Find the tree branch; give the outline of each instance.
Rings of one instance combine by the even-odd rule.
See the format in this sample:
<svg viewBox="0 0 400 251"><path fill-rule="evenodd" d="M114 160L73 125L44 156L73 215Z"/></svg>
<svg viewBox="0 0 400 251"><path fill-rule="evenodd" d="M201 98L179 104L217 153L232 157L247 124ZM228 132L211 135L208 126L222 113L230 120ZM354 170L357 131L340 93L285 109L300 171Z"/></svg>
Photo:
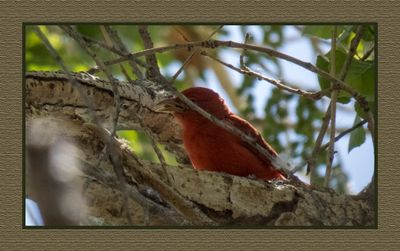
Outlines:
<svg viewBox="0 0 400 251"><path fill-rule="evenodd" d="M137 64L143 67L147 67L147 64L146 64L135 57L131 56L129 52L128 51L124 52L112 45L111 46L103 42L81 34L82 38L87 42L99 47L100 47L116 54L122 57L127 57L127 59L123 61L130 60L132 60ZM93 68L87 71L88 73L93 74L101 70L97 67ZM120 62L121 63L124 61Z"/></svg>
<svg viewBox="0 0 400 251"><path fill-rule="evenodd" d="M356 124L352 127L344 131L337 136L336 136L334 140L336 142L349 133L350 133L359 127L360 127L367 123L367 121L365 120L363 120ZM329 142L321 146L319 151L325 150L329 146Z"/></svg>
<svg viewBox="0 0 400 251"><path fill-rule="evenodd" d="M312 152L310 157L307 160L308 165L306 174L307 173L308 175L310 172L310 182L311 184L315 184L315 173L316 159L317 155L320 151L320 147L322 143L323 139L328 128L329 123L331 114L331 103L330 103L325 113L325 115L322 122L321 128L318 135ZM303 164L299 165L303 167Z"/></svg>
<svg viewBox="0 0 400 251"><path fill-rule="evenodd" d="M147 66L146 77L147 79L166 84L168 83L167 79L162 75L158 66L157 60L155 54L148 54L150 55L146 55L146 60L148 67ZM139 28L139 33L143 42L145 50L146 49L153 48L153 42L147 29L147 25L140 25Z"/></svg>
<svg viewBox="0 0 400 251"><path fill-rule="evenodd" d="M335 84L337 88L350 94L360 105L366 113L365 119L368 121L368 127L374 139L375 127L374 120L367 101L365 97L360 94L359 92L341 80L320 69L312 64L298 59L288 55L266 47L256 46L258 45L245 44L232 41L212 40L191 42L144 50L140 52L129 54L136 57L157 53L161 53L172 50L183 49L191 50L198 47L205 48L211 48L213 49L222 46L233 48L244 49L265 53L272 57L276 57L291 62L317 74ZM122 57L115 60L106 61L104 65L109 65L125 61L127 57Z"/></svg>
<svg viewBox="0 0 400 251"><path fill-rule="evenodd" d="M126 48L121 39L116 31L109 26L108 25L104 25L106 26L103 26L106 33L111 39L113 44L115 44L120 51L124 54L126 55L130 53L129 52ZM141 71L138 66L138 63L131 57L128 61L131 67L133 72L139 79L143 79L144 77Z"/></svg>
<svg viewBox="0 0 400 251"><path fill-rule="evenodd" d="M331 111L330 118L330 137L327 157L326 160L326 169L324 183L324 187L329 187L329 183L334 155L335 131L336 121L336 105L338 93L338 90L334 89L331 93L330 110ZM333 26L331 42L331 50L330 71L330 75L335 76L336 74L336 49L337 27ZM335 87L335 83L331 82L331 88ZM346 67L345 65L342 69Z"/></svg>
<svg viewBox="0 0 400 251"><path fill-rule="evenodd" d="M323 138L327 129L328 124L331 117L331 107L332 103L330 103L327 110L318 136L312 153L310 157L307 161L308 162L307 175L311 170L311 180L312 182L313 172L315 168L315 160L317 155L321 150L320 146L321 146ZM348 55L347 56L345 62L342 67L339 78L343 82L345 78L349 69L360 40L362 33L362 25L357 28L356 36L352 39ZM335 88L340 89L336 85ZM372 122L373 124L373 119Z"/></svg>
<svg viewBox="0 0 400 251"><path fill-rule="evenodd" d="M304 186L296 187L290 184L279 182L268 182L213 172L199 171L192 168L168 166L167 171L172 178L170 186L165 184L161 165L144 160L139 160L129 148L114 138L115 149L123 164L123 174L129 197L141 204L149 203L150 209L149 225L169 225L173 224L184 225L191 224L202 226L211 224L224 225L270 225L281 226L318 225L339 226L344 225L368 226L374 224L374 211L362 200L355 200L348 196L339 195L330 190L310 189ZM92 182L87 191L88 206L89 214L97 216L112 222L120 218L119 214L113 213L113 209L121 205L120 194L112 191L115 189L119 190L120 186L115 183L120 181L112 174L112 164L109 159L105 159L98 169L94 169L99 155L97 150L99 145L105 144L110 134L104 130L82 120L71 118L68 114L59 116L47 117L49 121L46 127L40 127L45 135L58 135L75 143L75 147L80 150L71 152L69 156L77 159L84 174L98 182ZM143 212L134 210L134 225L143 225ZM31 122L37 119L43 119L42 113L28 114L27 127L31 128ZM143 192L148 189L136 189L134 186L151 188L155 196ZM134 209L137 205L129 201Z"/></svg>
<svg viewBox="0 0 400 251"><path fill-rule="evenodd" d="M311 92L297 88L292 87L288 84L283 82L283 81L273 79L251 70L250 68L246 67L243 69L238 68L215 57L211 55L204 51L202 51L202 55L206 56L227 67L231 69L244 75L247 75L252 76L259 79L260 80L264 80L272 84L282 90L288 91L288 92L292 93L297 94L304 97L316 100L320 99L324 96L328 95L331 92L332 88L328 88L324 90L313 92Z"/></svg>

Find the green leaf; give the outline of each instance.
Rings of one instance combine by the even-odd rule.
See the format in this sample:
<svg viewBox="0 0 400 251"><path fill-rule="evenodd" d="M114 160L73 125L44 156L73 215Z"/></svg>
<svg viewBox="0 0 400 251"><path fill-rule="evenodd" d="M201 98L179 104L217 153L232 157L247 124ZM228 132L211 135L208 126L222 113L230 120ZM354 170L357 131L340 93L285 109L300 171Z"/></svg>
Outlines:
<svg viewBox="0 0 400 251"><path fill-rule="evenodd" d="M351 132L348 147L348 152L349 152L356 147L357 147L364 143L366 139L365 131L363 127L361 126ZM359 117L359 116L356 115L356 116L353 126L361 121Z"/></svg>
<svg viewBox="0 0 400 251"><path fill-rule="evenodd" d="M376 34L375 30L375 26L373 25L369 25L364 28L364 33L363 31L362 39L366 41L375 41Z"/></svg>
<svg viewBox="0 0 400 251"><path fill-rule="evenodd" d="M345 82L362 94L369 101L373 101L375 98L375 69L373 61L363 61L353 58L351 65L346 76ZM317 67L329 73L330 65L330 50L328 53L322 56L321 55L317 57ZM347 57L347 53L341 50L337 49L336 52L336 78L339 75L343 65ZM350 95L342 91L338 94L338 101L342 103L347 103L350 99ZM330 86L330 82L324 78L318 77L321 89L325 89Z"/></svg>
<svg viewBox="0 0 400 251"><path fill-rule="evenodd" d="M314 36L323 39L331 39L332 37L332 25L307 25L303 30L303 34L305 35ZM337 26L337 34L338 36L343 32L344 28L344 26Z"/></svg>
<svg viewBox="0 0 400 251"><path fill-rule="evenodd" d="M348 47L349 43L349 39L352 33L353 26L351 25L346 25L345 27L344 25L343 32L338 36L337 43L339 45Z"/></svg>

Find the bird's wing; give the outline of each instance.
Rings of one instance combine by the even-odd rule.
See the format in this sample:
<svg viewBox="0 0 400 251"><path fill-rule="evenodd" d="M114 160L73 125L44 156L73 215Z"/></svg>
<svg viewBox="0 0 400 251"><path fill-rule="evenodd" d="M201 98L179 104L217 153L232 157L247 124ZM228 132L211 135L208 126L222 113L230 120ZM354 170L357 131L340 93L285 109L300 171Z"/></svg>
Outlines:
<svg viewBox="0 0 400 251"><path fill-rule="evenodd" d="M228 122L229 122L239 129L244 133L253 138L255 138L257 143L264 148L273 156L277 156L277 154L275 150L265 141L257 129L253 127L250 123L245 120L234 114L229 114L231 115L227 117L224 119ZM251 151L260 159L264 162L269 165L271 165L271 161L265 156L257 151L254 147L250 146L249 143L247 143L243 141L240 142L244 145Z"/></svg>

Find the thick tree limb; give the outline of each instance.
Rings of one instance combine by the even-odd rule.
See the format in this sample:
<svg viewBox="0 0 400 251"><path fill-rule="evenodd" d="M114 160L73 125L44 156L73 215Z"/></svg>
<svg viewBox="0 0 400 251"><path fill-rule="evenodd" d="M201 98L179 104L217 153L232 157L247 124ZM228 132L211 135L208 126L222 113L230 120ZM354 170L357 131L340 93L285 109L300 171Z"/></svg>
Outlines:
<svg viewBox="0 0 400 251"><path fill-rule="evenodd" d="M116 141L114 152L119 155L122 162L127 189L130 193L129 200L133 223L137 225L184 225L188 224L203 225L215 224L220 225L283 225L287 226L300 225L356 225L365 226L374 224L374 211L364 200L357 200L345 195L338 195L330 189L318 190L302 185L298 186L276 182L272 183L217 173L197 171L192 168L167 166L166 171L170 181L168 185L161 165L137 158L124 143ZM102 219L107 224L126 224L126 218L120 212L122 201L120 187L114 184L117 179L113 174L110 160L104 159L95 171L108 132L92 123L88 114L88 109L65 74L57 73L31 72L26 74L26 105L27 129L35 119L48 119L53 126L43 126L47 133L52 130L58 135L73 142L78 150L74 156L79 160L81 172L91 181L85 191L89 214L96 219ZM153 112L151 107L168 94L151 81L137 81L135 85L119 83L121 104L121 110L118 127L122 126L141 130L137 114L141 115L143 126L147 127L157 140L166 144L177 152L181 151L180 144L180 133L172 119L166 115ZM111 89L108 82L80 73L73 75L86 91L88 97L93 103L100 122L106 128L110 128L112 122L110 117L113 101ZM96 220L86 220L84 224L99 224ZM146 221L146 204L151 209Z"/></svg>
<svg viewBox="0 0 400 251"><path fill-rule="evenodd" d="M133 85L129 83L121 83L118 85L121 102L121 110L119 114L117 129L123 129L142 130L142 125L149 128L156 140L166 145L167 149L173 153L177 154L178 160L184 163L189 163L188 159L181 146L181 128L175 123L170 115L160 114L153 112L151 108L168 94L156 84L152 82L144 80L137 80ZM76 115L83 118L87 121L94 123L91 119L91 110L86 105L85 99L79 93L76 86L70 83L67 75L59 72L30 72L26 74L26 100L31 106L27 113L35 112L32 110L40 110L41 112L50 114L59 113L71 115ZM75 73L73 76L84 90L85 95L95 107L94 112L98 122L107 129L111 129L112 125L112 120L111 116L113 108L113 99L111 86L109 82L101 80L91 75L83 73ZM140 123L139 118L143 119Z"/></svg>

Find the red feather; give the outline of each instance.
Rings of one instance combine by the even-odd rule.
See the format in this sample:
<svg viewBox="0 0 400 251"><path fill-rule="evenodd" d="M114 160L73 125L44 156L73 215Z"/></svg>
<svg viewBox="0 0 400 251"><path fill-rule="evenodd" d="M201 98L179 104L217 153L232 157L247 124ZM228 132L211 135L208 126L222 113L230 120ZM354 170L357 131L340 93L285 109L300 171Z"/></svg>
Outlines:
<svg viewBox="0 0 400 251"><path fill-rule="evenodd" d="M183 127L183 139L185 148L195 168L200 170L204 170L222 172L240 176L254 176L260 179L270 180L271 179L285 179L284 175L273 167L270 160L238 137L211 122L195 111L189 109L185 111L175 112L175 116L181 123ZM247 121L230 112L223 99L216 93L209 89L205 88L196 87L185 90L183 94L199 106L216 117L232 124L246 134L256 139L258 144L267 150L272 156L277 156L276 151L265 141L257 130Z"/></svg>

